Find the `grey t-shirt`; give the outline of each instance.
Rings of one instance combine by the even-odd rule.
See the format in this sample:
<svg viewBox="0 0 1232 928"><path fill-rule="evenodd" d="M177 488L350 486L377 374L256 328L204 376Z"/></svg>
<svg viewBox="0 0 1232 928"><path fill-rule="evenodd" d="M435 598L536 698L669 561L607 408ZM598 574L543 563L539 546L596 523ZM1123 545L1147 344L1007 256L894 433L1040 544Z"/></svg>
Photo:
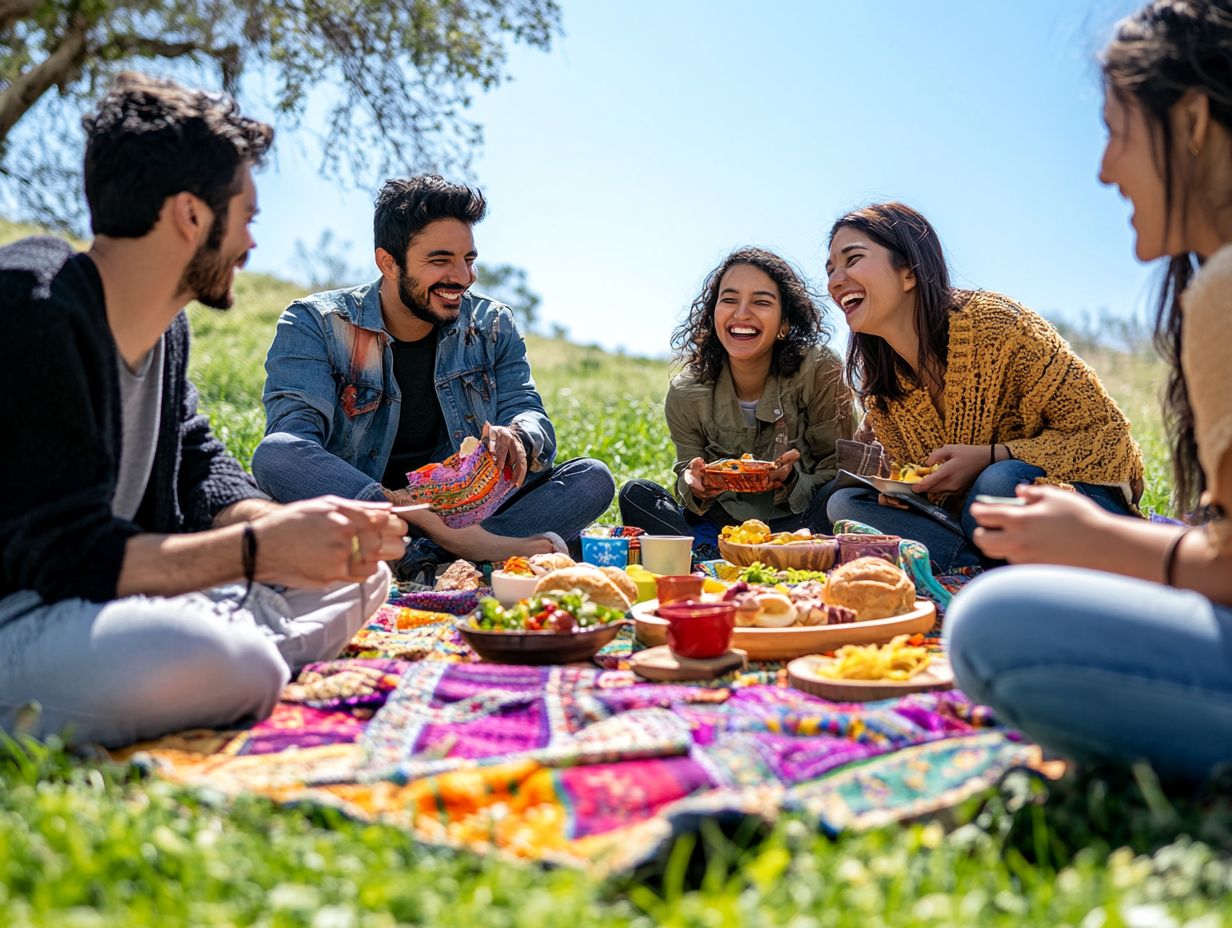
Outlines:
<svg viewBox="0 0 1232 928"><path fill-rule="evenodd" d="M751 428L757 426L756 411L760 400L747 401L737 400L741 410L742 416L746 426Z"/></svg>
<svg viewBox="0 0 1232 928"><path fill-rule="evenodd" d="M162 396L164 341L161 337L135 370L131 371L121 357L117 357L122 413L122 434L117 485L112 506L113 515L121 518L133 519L144 496L151 471L157 442Z"/></svg>

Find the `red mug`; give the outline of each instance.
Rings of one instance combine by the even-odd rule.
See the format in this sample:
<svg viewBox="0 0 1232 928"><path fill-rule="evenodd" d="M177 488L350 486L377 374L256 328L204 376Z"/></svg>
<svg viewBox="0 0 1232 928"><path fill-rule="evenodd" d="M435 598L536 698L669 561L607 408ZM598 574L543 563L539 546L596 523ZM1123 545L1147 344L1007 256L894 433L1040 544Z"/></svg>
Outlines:
<svg viewBox="0 0 1232 928"><path fill-rule="evenodd" d="M668 621L667 638L670 649L681 658L699 659L717 657L729 649L735 622L736 605L732 602L707 602L685 601L662 606L657 609L657 614Z"/></svg>
<svg viewBox="0 0 1232 928"><path fill-rule="evenodd" d="M659 604L668 604L686 600L700 600L704 583L704 578L692 575L668 575L657 577L655 581Z"/></svg>

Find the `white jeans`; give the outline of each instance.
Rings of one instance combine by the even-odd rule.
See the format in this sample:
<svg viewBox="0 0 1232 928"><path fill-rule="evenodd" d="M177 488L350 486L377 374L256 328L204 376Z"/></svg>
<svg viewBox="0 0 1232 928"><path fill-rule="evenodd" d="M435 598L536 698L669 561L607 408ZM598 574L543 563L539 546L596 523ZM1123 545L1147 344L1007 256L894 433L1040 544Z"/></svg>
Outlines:
<svg viewBox="0 0 1232 928"><path fill-rule="evenodd" d="M226 727L265 718L273 709L290 675L309 662L335 658L353 635L387 598L391 574L383 563L366 581L312 589L279 590L256 584L243 608L235 609L244 587L235 585L173 597L136 596L101 604L75 599L47 604L29 590L0 599L0 729L24 731L42 739L56 733L71 741L117 746L187 728Z"/></svg>

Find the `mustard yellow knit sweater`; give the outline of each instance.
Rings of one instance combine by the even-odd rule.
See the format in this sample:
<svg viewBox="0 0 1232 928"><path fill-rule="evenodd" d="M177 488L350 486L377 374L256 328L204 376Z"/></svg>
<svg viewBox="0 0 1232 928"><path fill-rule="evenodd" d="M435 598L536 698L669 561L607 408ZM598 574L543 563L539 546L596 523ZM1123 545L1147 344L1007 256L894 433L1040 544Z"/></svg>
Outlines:
<svg viewBox="0 0 1232 928"><path fill-rule="evenodd" d="M1031 310L999 294L977 290L951 317L944 387L944 422L924 387L912 388L902 400L869 399L866 424L884 447L889 458L897 462L922 462L934 450L946 444L986 445L993 442L1006 444L1016 458L1044 469L1050 480L1126 486L1140 492L1143 467L1138 444L1131 438L1129 424L1092 369L1076 355L1052 325Z"/></svg>

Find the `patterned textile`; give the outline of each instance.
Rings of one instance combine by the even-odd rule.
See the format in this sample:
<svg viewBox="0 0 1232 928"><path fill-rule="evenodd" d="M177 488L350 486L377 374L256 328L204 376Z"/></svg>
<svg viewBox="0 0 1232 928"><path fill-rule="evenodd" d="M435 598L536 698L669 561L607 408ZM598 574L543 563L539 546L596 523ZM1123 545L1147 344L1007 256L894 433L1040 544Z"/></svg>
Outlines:
<svg viewBox="0 0 1232 928"><path fill-rule="evenodd" d="M709 683L661 685L639 682L626 666L634 642L627 628L593 664L535 668L479 662L456 632L457 617L386 605L355 638L343 659L305 666L272 716L246 732L187 732L121 752L174 781L230 793L253 792L281 801L331 805L356 818L396 823L425 842L591 869L599 875L630 869L660 853L673 834L712 816L756 816L769 821L786 811L805 816L830 834L907 819L954 804L992 784L1010 767L1039 765L1037 749L998 727L989 710L973 705L959 692L921 694L866 705L832 703L784 686L782 666L763 664Z"/></svg>
<svg viewBox="0 0 1232 928"><path fill-rule="evenodd" d="M458 528L480 522L495 512L504 500L517 489L508 472L497 472L494 458L481 443L469 455L453 454L440 463L429 464L407 474L408 484L407 493L412 502L429 504L448 526Z"/></svg>
<svg viewBox="0 0 1232 928"><path fill-rule="evenodd" d="M425 589L399 593L395 592L391 597L390 603L402 607L430 612L464 615L476 609L480 597L493 595L489 585L473 590L439 590Z"/></svg>

